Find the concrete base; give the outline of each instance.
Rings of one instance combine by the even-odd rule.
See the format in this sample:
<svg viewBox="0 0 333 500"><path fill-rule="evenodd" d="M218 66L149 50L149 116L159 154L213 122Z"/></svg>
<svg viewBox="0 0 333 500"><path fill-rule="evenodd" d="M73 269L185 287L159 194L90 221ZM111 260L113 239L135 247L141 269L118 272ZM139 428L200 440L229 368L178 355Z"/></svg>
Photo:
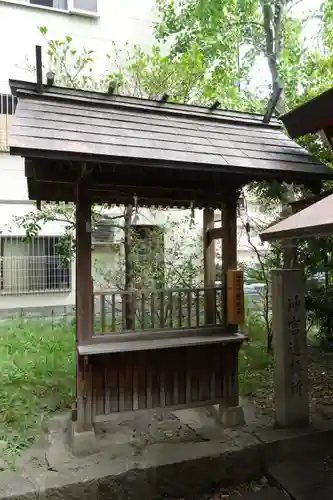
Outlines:
<svg viewBox="0 0 333 500"><path fill-rule="evenodd" d="M238 406L236 407L228 407L230 408L220 407L219 410L220 418L220 422L227 427L243 426L246 424L244 414L243 408L242 406Z"/></svg>
<svg viewBox="0 0 333 500"><path fill-rule="evenodd" d="M79 430L78 423L74 421L70 421L68 428L69 437L69 444L72 452L74 456L86 456L95 453L99 450L99 445L96 438L95 432L93 428L84 430Z"/></svg>
<svg viewBox="0 0 333 500"><path fill-rule="evenodd" d="M297 461L299 456L330 455L333 447L333 421L314 419L311 427L299 429L273 429L273 419L259 413L251 416L251 407L244 401L243 406L248 426L228 428L220 424L204 410L183 410L179 412L155 412L149 416L133 413L125 418L115 414L113 424L108 424L109 431L95 426L95 435L75 432L75 437L90 436L85 442L85 453L89 442L89 456L75 457L68 448L68 438L69 414L54 416L48 423L48 434L39 444L25 452L15 463L15 473L12 469L0 472L0 500L30 500L35 499L60 500L155 500L159 498L195 498L203 492L211 492L217 485L226 486L245 483L262 476L266 471L266 464L288 460ZM101 448L97 453L91 454L95 439Z"/></svg>

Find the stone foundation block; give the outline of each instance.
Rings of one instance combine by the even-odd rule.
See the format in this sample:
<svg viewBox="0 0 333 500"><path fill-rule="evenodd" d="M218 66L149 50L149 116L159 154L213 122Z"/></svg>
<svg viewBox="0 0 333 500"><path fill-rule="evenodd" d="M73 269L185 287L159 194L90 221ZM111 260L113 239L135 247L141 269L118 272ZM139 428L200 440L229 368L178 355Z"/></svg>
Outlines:
<svg viewBox="0 0 333 500"><path fill-rule="evenodd" d="M77 422L71 420L69 428L69 444L73 455L78 456L86 456L98 452L99 448L94 429L93 428L82 430L79 427Z"/></svg>
<svg viewBox="0 0 333 500"><path fill-rule="evenodd" d="M221 408L220 409L220 422L227 427L229 427L242 426L246 424L244 414L243 408L240 406L235 406L237 407Z"/></svg>

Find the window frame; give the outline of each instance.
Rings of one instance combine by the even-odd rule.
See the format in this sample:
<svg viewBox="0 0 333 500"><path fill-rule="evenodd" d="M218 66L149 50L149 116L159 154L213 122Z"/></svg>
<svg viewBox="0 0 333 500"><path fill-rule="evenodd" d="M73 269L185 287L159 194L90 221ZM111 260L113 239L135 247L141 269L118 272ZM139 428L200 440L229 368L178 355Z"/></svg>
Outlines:
<svg viewBox="0 0 333 500"><path fill-rule="evenodd" d="M46 9L64 10L68 10L68 0L64 0L66 3L66 8L62 9L53 6L53 5L55 1L56 0L49 0L52 5L52 6L48 5L44 5L41 3L34 3L40 1L42 2L44 0L25 0L31 5L35 5L41 7L48 8Z"/></svg>
<svg viewBox="0 0 333 500"><path fill-rule="evenodd" d="M10 4L23 7L24 8L42 10L55 13L68 15L72 15L82 17L86 17L92 19L99 19L98 2L97 5L97 11L81 10L83 9L74 8L73 0L67 0L67 9L60 9L52 7L47 7L40 5L30 3L30 0L0 0L0 4Z"/></svg>
<svg viewBox="0 0 333 500"><path fill-rule="evenodd" d="M34 296L51 294L49 295L70 294L73 290L73 278L72 259L67 267L68 273L68 286L64 287L47 287L47 283L51 281L51 275L52 271L48 270L46 272L47 277L46 286L38 288L27 289L24 285L20 288L20 286L12 287L10 289L6 289L5 278L5 270L4 266L5 262L4 258L11 258L4 255L4 247L6 239L12 239L16 240L18 245L24 241L24 236L20 235L0 235L0 296L16 296L29 295ZM34 241L29 243L30 246L28 254L23 256L22 259L26 259L26 263L38 255L30 255L30 251L38 241L37 246L44 240L44 247L46 243L48 248L50 248L52 244L53 253L49 252L45 255L39 255L41 257L48 259L57 256L55 248L61 235L43 235L34 237ZM56 281L59 281L59 274L57 274ZM11 275L15 274L11 269ZM10 281L14 278L12 275ZM15 258L15 254L11 257ZM45 265L48 266L48 261Z"/></svg>

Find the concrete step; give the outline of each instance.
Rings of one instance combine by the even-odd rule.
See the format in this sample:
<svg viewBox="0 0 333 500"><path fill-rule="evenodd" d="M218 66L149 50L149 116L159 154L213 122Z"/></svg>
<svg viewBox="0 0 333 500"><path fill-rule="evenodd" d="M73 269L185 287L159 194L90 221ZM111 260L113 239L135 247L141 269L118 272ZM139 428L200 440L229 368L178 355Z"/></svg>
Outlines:
<svg viewBox="0 0 333 500"><path fill-rule="evenodd" d="M249 493L243 496L232 496L230 500L284 500L288 500L289 497L283 492L274 487L268 487L270 488L265 488L255 492Z"/></svg>
<svg viewBox="0 0 333 500"><path fill-rule="evenodd" d="M289 493L294 500L333 500L333 456L324 456L319 457L308 457L305 459L300 459L281 463L273 464L268 467L267 476L271 483L281 487L281 488Z"/></svg>

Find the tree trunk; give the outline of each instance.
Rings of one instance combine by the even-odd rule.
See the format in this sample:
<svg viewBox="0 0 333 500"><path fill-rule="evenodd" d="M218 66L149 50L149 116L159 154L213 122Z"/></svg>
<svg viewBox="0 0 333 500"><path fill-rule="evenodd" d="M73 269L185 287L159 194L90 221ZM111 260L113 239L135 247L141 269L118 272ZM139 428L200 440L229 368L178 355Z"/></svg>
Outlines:
<svg viewBox="0 0 333 500"><path fill-rule="evenodd" d="M282 49L282 36L283 16L284 18L286 4L288 0L261 0L261 4L263 16L263 24L265 36L265 54L271 76L272 87L273 93L278 88L283 88L283 83L279 74L278 65ZM285 100L283 90L276 108L281 115L287 111L287 106Z"/></svg>
<svg viewBox="0 0 333 500"><path fill-rule="evenodd" d="M273 336L272 331L269 331L267 335L267 353L272 354L273 354Z"/></svg>

